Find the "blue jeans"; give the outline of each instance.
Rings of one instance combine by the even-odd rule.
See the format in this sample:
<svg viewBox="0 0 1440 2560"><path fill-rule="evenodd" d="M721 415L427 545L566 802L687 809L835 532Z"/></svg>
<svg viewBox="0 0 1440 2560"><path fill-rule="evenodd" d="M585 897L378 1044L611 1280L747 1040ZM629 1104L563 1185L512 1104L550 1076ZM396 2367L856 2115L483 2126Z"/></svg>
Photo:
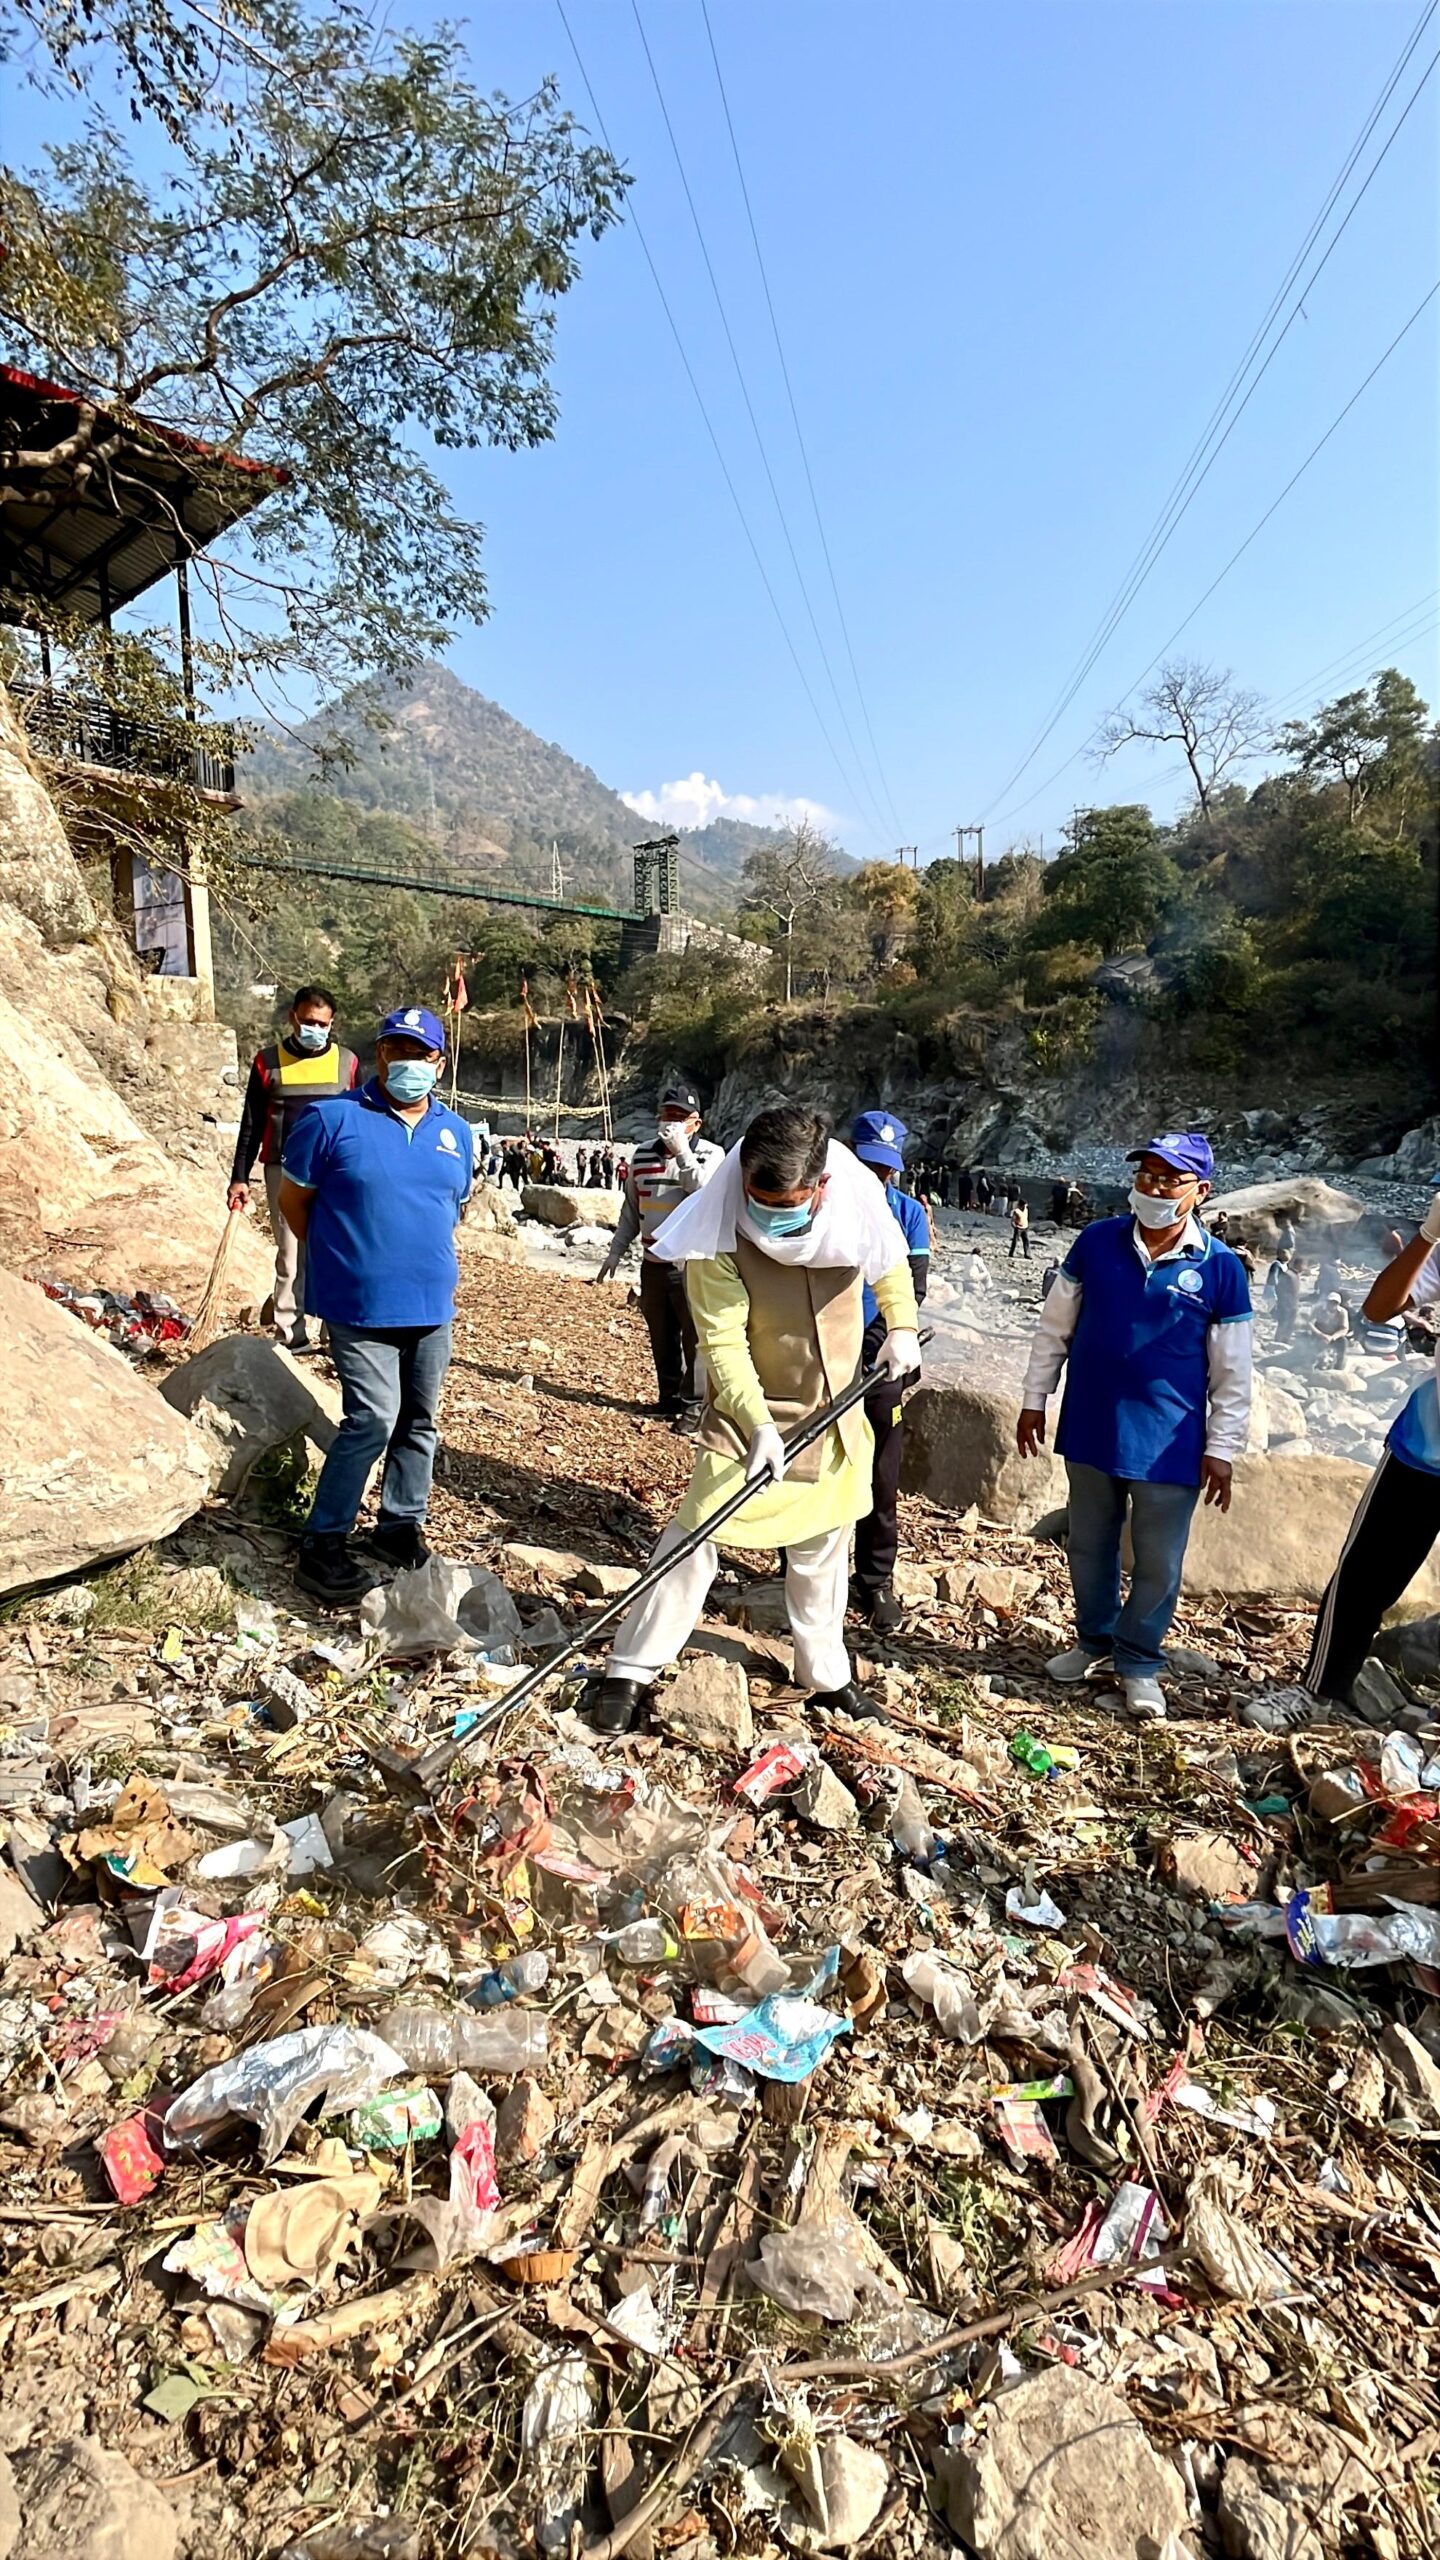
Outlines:
<svg viewBox="0 0 1440 2560"><path fill-rule="evenodd" d="M1075 1601L1080 1644L1096 1656L1110 1654L1121 1679L1158 1674L1163 1665L1163 1644L1178 1603L1189 1526L1199 1494L1198 1486L1128 1481L1067 1459L1069 1502L1067 1556ZM1134 1565L1129 1592L1121 1605L1120 1547L1128 1500Z"/></svg>
<svg viewBox="0 0 1440 2560"><path fill-rule="evenodd" d="M305 1535L347 1535L353 1529L373 1465L384 1452L380 1525L425 1521L437 1447L436 1411L451 1352L451 1327L356 1328L329 1322L329 1345L343 1390L343 1419L324 1463Z"/></svg>

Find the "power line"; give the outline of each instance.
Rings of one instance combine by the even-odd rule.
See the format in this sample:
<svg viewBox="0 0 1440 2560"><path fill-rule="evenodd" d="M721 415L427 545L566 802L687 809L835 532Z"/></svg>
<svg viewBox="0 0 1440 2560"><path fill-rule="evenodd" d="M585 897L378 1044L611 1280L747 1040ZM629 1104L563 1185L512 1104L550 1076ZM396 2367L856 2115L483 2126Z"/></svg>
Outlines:
<svg viewBox="0 0 1440 2560"><path fill-rule="evenodd" d="M1271 707L1282 709L1311 695L1338 670L1351 667L1377 647L1406 648L1425 635L1440 589L1436 589L1362 639L1350 645L1312 675L1285 689L1281 695L1271 698ZM1416 621L1418 616L1420 627L1413 631L1403 627Z"/></svg>
<svg viewBox="0 0 1440 2560"><path fill-rule="evenodd" d="M1440 291L1440 279L1436 279L1339 412L1188 613L1120 698L1123 704L1160 662L1247 550L1350 413ZM1096 724L1076 749L1020 802L990 822L999 827L1032 803L1075 763L1098 735L1102 724Z"/></svg>
<svg viewBox="0 0 1440 2560"><path fill-rule="evenodd" d="M994 798L1004 800L1039 752L1102 654L1162 554L1245 411L1403 127L1440 58L1433 54L1316 264L1297 290L1292 308L1239 401L1236 397L1298 274L1387 105L1440 1L1427 0L1427 5L1258 328L1122 584L1035 741Z"/></svg>
<svg viewBox="0 0 1440 2560"><path fill-rule="evenodd" d="M630 206L626 217L639 243L728 492L769 603L818 727L848 793L855 789L827 727L772 584L734 480L637 213ZM556 7L606 149L615 157L602 113L569 22L563 0L556 0Z"/></svg>
<svg viewBox="0 0 1440 2560"><path fill-rule="evenodd" d="M865 729L890 816L899 835L904 831L878 746L840 592L781 333L708 8L708 0L701 0L701 11L775 346L830 588Z"/></svg>
<svg viewBox="0 0 1440 2560"><path fill-rule="evenodd" d="M839 689L829 652L821 631L753 402L662 84L637 0L631 0L633 15L742 398L807 615L862 786L883 836L886 823L865 771L863 758Z"/></svg>

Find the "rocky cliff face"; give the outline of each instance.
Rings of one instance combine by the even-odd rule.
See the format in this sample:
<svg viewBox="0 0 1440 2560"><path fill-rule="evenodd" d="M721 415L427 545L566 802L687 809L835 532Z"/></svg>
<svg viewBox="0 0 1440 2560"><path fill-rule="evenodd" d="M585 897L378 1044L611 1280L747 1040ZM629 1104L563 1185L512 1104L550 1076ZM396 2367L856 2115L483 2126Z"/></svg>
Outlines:
<svg viewBox="0 0 1440 2560"><path fill-rule="evenodd" d="M238 1112L232 1037L215 1025L175 1021L164 1008L163 980L148 988L120 932L91 895L19 722L0 687L0 1263L16 1272L120 1289L155 1288L192 1303L204 1283L223 1222L223 1169L213 1119ZM261 1299L268 1285L269 1258L261 1239L249 1228L236 1238L229 1266L236 1303Z"/></svg>

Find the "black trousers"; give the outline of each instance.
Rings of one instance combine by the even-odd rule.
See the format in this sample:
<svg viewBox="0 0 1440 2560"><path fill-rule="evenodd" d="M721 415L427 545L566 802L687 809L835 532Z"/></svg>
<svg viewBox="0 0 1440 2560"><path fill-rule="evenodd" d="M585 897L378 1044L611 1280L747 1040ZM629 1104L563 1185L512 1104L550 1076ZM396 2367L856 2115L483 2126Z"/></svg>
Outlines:
<svg viewBox="0 0 1440 2560"><path fill-rule="evenodd" d="M1440 1477L1409 1466L1387 1449L1359 1503L1336 1568L1321 1603L1303 1683L1316 1696L1344 1701L1369 1652L1385 1613L1396 1603L1425 1561L1440 1531Z"/></svg>
<svg viewBox="0 0 1440 2560"><path fill-rule="evenodd" d="M897 1505L903 1450L903 1406L897 1387L891 1382L867 1395L864 1408L874 1435L873 1508L855 1527L854 1580L857 1595L870 1602L890 1583L897 1557L899 1540Z"/></svg>
<svg viewBox="0 0 1440 2560"><path fill-rule="evenodd" d="M678 1412L696 1397L694 1369L698 1342L686 1295L682 1267L642 1256L640 1287L640 1309L649 1332L656 1373L658 1401L663 1410Z"/></svg>
<svg viewBox="0 0 1440 2560"><path fill-rule="evenodd" d="M1027 1229L1012 1229L1009 1258L1014 1258L1017 1249L1021 1249L1026 1260L1030 1258L1029 1234Z"/></svg>

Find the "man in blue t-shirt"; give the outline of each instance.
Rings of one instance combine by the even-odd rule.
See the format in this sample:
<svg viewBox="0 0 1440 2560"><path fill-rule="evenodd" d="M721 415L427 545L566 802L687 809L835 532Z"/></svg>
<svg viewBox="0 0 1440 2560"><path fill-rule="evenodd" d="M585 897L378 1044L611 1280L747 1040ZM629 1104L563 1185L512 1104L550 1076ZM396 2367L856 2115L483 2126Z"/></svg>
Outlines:
<svg viewBox="0 0 1440 2560"><path fill-rule="evenodd" d="M1202 1487L1207 1502L1229 1509L1233 1460L1246 1445L1251 1391L1252 1321L1247 1276L1235 1252L1204 1230L1197 1212L1210 1191L1214 1157L1205 1136L1191 1132L1159 1136L1131 1154L1138 1167L1127 1216L1094 1221L1079 1233L1044 1303L1026 1375L1016 1439L1022 1456L1036 1455L1045 1438L1047 1399L1068 1370L1056 1441L1069 1478L1068 1558L1076 1606L1078 1643L1048 1665L1056 1680L1073 1681L1112 1661L1133 1714L1163 1718L1163 1643L1177 1607L1190 1520ZM1133 1555L1130 1591L1121 1603L1120 1539L1128 1508Z"/></svg>
<svg viewBox="0 0 1440 2560"><path fill-rule="evenodd" d="M423 1534L437 1443L436 1412L448 1364L458 1269L453 1235L473 1182L473 1140L469 1125L434 1097L445 1046L443 1027L430 1010L413 1005L390 1013L379 1027L376 1075L352 1096L314 1104L297 1123L284 1146L280 1212L306 1244L306 1311L324 1320L343 1395L343 1418L325 1462L301 1543L296 1580L313 1597L338 1605L358 1599L377 1578L353 1556L349 1543L373 1465L384 1454L379 1517L370 1541L374 1553L403 1569L422 1564L430 1553Z"/></svg>
<svg viewBox="0 0 1440 2560"><path fill-rule="evenodd" d="M892 1587L898 1549L897 1505L903 1446L903 1406L893 1379L874 1388L864 1403L875 1441L871 1511L856 1526L852 1603L879 1633L895 1632L903 1621L903 1611ZM858 1158L869 1165L885 1188L886 1200L905 1237L917 1302L923 1301L927 1288L930 1246L930 1221L922 1200L902 1190L892 1178L902 1170L906 1126L891 1114L874 1111L860 1114L853 1124L851 1144ZM865 1365L872 1365L887 1331L873 1291L867 1283L863 1295Z"/></svg>

